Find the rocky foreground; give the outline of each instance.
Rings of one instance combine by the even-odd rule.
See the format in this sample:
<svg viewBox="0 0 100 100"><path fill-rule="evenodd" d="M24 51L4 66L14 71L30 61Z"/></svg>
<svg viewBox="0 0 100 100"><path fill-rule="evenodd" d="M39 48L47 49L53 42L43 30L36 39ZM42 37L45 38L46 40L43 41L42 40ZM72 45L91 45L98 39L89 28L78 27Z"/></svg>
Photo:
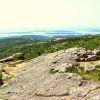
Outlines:
<svg viewBox="0 0 100 100"><path fill-rule="evenodd" d="M17 100L100 100L100 82L84 81L82 80L81 76L78 75L74 73L70 73L65 71L64 66L72 66L75 62L77 50L77 48L71 48L71 49L59 51L54 53L48 54L43 55L32 60L26 65L25 66L22 71L11 79L8 84L5 85L5 83L0 89L0 99ZM57 70L58 71L54 73L50 72L52 68Z"/></svg>

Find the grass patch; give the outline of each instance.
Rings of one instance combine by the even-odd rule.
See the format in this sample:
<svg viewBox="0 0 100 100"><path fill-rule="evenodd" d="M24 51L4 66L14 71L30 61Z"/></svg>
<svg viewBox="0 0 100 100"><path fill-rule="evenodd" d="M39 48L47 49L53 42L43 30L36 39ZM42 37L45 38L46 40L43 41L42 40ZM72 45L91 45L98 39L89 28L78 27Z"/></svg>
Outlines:
<svg viewBox="0 0 100 100"><path fill-rule="evenodd" d="M76 74L80 74L78 75L83 76L81 77L85 80L87 80L100 81L100 70L96 70L96 69L91 71L85 72L84 73L84 68L79 66L78 64L77 69L78 73ZM96 68L100 68L99 64L97 67L96 65Z"/></svg>
<svg viewBox="0 0 100 100"><path fill-rule="evenodd" d="M2 79L3 75L2 76L2 71L0 71L0 79Z"/></svg>
<svg viewBox="0 0 100 100"><path fill-rule="evenodd" d="M100 68L100 65L96 65L95 68Z"/></svg>
<svg viewBox="0 0 100 100"><path fill-rule="evenodd" d="M13 78L15 76L13 75L10 76L4 81L7 82Z"/></svg>
<svg viewBox="0 0 100 100"><path fill-rule="evenodd" d="M90 71L86 72L84 71L84 67L81 67L77 62L73 67L69 67L67 71L65 72L75 73L81 76L82 76L83 80L87 80L100 81L100 70L97 70L97 69ZM96 65L96 67L94 68L100 68L100 65Z"/></svg>
<svg viewBox="0 0 100 100"><path fill-rule="evenodd" d="M89 75L83 75L82 78L84 80L91 80L93 78Z"/></svg>

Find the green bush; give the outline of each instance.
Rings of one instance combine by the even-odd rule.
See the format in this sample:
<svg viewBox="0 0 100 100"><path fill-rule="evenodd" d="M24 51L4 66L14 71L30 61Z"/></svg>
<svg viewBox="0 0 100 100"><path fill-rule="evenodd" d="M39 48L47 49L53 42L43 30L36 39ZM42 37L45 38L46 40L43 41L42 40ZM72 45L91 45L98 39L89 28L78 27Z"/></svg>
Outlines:
<svg viewBox="0 0 100 100"><path fill-rule="evenodd" d="M2 76L2 71L0 71L0 79L2 79L3 75Z"/></svg>
<svg viewBox="0 0 100 100"><path fill-rule="evenodd" d="M49 72L49 74L54 74L58 72L58 70L52 69L50 69Z"/></svg>
<svg viewBox="0 0 100 100"><path fill-rule="evenodd" d="M100 65L96 65L95 68L100 68Z"/></svg>
<svg viewBox="0 0 100 100"><path fill-rule="evenodd" d="M23 60L24 58L24 57L23 53L15 53L17 54L13 54L12 56L14 60Z"/></svg>
<svg viewBox="0 0 100 100"><path fill-rule="evenodd" d="M82 78L84 80L91 80L93 78L89 75L83 75Z"/></svg>

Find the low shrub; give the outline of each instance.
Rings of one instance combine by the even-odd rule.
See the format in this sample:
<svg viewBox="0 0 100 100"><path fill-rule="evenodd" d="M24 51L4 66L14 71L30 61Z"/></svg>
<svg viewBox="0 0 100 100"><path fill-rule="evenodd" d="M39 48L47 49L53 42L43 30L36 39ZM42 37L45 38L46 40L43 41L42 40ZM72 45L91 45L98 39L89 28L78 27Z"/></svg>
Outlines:
<svg viewBox="0 0 100 100"><path fill-rule="evenodd" d="M2 71L0 71L0 79L2 79L3 75L2 76Z"/></svg>
<svg viewBox="0 0 100 100"><path fill-rule="evenodd" d="M100 68L100 65L96 65L95 68Z"/></svg>
<svg viewBox="0 0 100 100"><path fill-rule="evenodd" d="M54 74L58 72L58 70L56 70L52 68L52 69L49 70L50 75L51 74Z"/></svg>

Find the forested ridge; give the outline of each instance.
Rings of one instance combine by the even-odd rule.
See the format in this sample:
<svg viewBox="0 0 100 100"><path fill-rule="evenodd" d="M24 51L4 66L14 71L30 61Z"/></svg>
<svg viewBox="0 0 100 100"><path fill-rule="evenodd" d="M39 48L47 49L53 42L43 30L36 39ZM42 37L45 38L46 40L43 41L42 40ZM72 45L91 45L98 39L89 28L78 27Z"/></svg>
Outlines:
<svg viewBox="0 0 100 100"><path fill-rule="evenodd" d="M88 49L91 50L100 48L100 35L93 35L95 36L90 35L88 36L72 37L68 37L68 38L57 41L54 41L56 38L49 39L48 41L35 41L29 38L22 39L18 38L10 39L4 39L0 40L0 59L10 56L15 53L19 53L19 52L24 54L24 56L25 60L29 60L36 57L46 53L49 53L64 49L67 49L73 47L83 47L87 49L88 51Z"/></svg>

